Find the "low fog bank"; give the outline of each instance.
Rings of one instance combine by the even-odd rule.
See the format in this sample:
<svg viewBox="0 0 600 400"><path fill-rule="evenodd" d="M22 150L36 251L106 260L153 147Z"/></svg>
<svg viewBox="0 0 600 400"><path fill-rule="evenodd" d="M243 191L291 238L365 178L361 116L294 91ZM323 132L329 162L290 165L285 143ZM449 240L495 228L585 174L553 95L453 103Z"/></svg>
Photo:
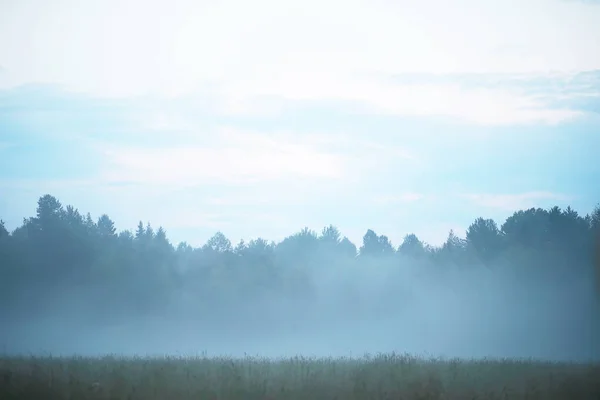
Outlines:
<svg viewBox="0 0 600 400"><path fill-rule="evenodd" d="M591 276L582 275L572 279L556 279L540 281L520 275L518 269L507 266L475 266L437 265L433 268L412 263L401 266L374 259L366 265L313 266L304 270L308 279L302 291L288 292L269 289L250 295L233 292L224 297L208 298L201 291L183 284L151 311L126 312L111 303L111 291L105 288L73 285L47 296L37 313L3 313L0 317L0 351L10 354L103 355L108 353L130 355L191 355L198 354L240 356L245 354L272 357L301 355L322 357L355 356L371 353L396 351L429 356L472 358L531 358L560 361L600 361L600 312ZM28 295L22 292L20 301L25 302ZM107 311L101 304L111 304Z"/></svg>

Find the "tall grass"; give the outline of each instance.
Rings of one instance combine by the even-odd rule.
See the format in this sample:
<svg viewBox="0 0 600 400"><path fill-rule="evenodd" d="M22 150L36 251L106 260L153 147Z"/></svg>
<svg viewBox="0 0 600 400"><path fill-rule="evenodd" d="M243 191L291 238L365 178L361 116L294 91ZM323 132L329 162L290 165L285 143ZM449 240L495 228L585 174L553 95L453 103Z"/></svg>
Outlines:
<svg viewBox="0 0 600 400"><path fill-rule="evenodd" d="M529 360L461 360L423 359L407 355L382 354L360 358L312 358L268 359L249 357L239 359L199 357L132 358L113 356L98 358L74 357L0 357L0 400L104 399L151 400L223 399L232 400L308 400L331 399L347 400L406 399L496 399L593 400L600 399L600 365L540 362Z"/></svg>

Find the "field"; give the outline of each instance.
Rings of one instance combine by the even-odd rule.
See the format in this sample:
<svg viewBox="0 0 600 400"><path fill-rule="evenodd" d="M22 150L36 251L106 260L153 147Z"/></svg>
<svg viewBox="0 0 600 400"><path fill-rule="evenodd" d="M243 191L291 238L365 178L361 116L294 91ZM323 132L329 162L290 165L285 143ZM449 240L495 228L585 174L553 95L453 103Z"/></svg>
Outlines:
<svg viewBox="0 0 600 400"><path fill-rule="evenodd" d="M540 362L528 360L487 360L473 361L425 359L404 355L382 355L359 358L320 359L297 358L272 360L252 357L238 359L199 357L132 358L112 356L100 358L12 357L5 356L0 359L0 398L5 400L104 399L150 400L155 399L184 400L188 399L275 400L317 400L321 399L358 400L395 399L532 399L591 400L600 399L600 364L575 364Z"/></svg>

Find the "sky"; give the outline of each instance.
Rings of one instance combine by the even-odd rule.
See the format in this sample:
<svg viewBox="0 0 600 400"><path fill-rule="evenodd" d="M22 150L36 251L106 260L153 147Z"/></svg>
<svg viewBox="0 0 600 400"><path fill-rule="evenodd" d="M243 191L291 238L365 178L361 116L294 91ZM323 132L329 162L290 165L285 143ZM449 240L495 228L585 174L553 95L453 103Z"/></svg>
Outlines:
<svg viewBox="0 0 600 400"><path fill-rule="evenodd" d="M317 231L331 223L358 245L367 229L387 235L396 246L411 232L432 245L442 244L451 228L460 236L477 217L493 218L500 224L517 209L570 205L584 215L600 202L600 51L600 2L556 0L419 0L244 1L138 0L79 1L0 0L0 216L12 230L35 213L37 199L46 192L96 218L106 212L120 229L134 229L140 220L165 228L170 240L199 246L219 230L234 242L260 237L278 241L306 226Z"/></svg>

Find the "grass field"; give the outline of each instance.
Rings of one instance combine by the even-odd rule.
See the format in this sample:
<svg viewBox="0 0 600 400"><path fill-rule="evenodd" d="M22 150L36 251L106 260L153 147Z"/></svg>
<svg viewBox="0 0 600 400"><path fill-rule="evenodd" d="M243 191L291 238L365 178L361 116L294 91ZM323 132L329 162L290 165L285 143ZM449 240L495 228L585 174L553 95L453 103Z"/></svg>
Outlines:
<svg viewBox="0 0 600 400"><path fill-rule="evenodd" d="M0 398L4 400L107 399L154 400L218 399L245 400L308 400L331 399L347 400L406 399L527 399L600 400L600 364L572 364L514 360L490 360L472 361L423 359L405 355L390 354L356 358L322 359L301 357L274 360L249 357L240 359L199 357L127 358L112 356L102 358L6 357L0 358Z"/></svg>

